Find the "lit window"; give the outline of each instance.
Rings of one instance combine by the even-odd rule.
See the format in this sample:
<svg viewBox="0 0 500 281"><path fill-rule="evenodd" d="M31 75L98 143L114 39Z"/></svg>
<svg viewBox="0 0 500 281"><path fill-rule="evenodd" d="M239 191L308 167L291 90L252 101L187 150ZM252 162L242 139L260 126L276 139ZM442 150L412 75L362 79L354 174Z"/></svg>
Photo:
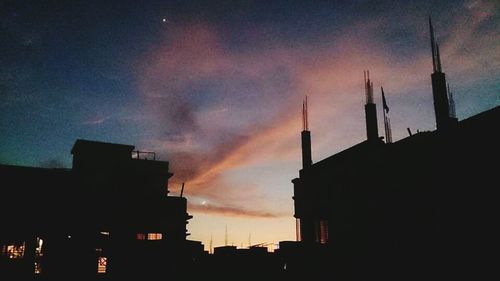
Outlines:
<svg viewBox="0 0 500 281"><path fill-rule="evenodd" d="M102 231L100 232L102 235L109 236L109 232Z"/></svg>
<svg viewBox="0 0 500 281"><path fill-rule="evenodd" d="M43 256L43 239L42 239L38 237L36 239L35 258L34 256L35 261L34 262L34 273L36 274L40 274L42 271L41 257Z"/></svg>
<svg viewBox="0 0 500 281"><path fill-rule="evenodd" d="M42 272L41 263L37 261L33 264L35 265L34 272L36 274L40 274Z"/></svg>
<svg viewBox="0 0 500 281"><path fill-rule="evenodd" d="M6 256L11 259L16 259L25 257L24 256L25 246L25 242L22 242L22 243L7 245L2 246L2 250L1 252L2 256Z"/></svg>
<svg viewBox="0 0 500 281"><path fill-rule="evenodd" d="M35 252L36 256L43 256L42 248L43 244L43 239L42 239L38 237L37 238L37 242Z"/></svg>
<svg viewBox="0 0 500 281"><path fill-rule="evenodd" d="M162 238L162 233L148 233L148 240L161 240Z"/></svg>
<svg viewBox="0 0 500 281"><path fill-rule="evenodd" d="M100 273L106 273L107 261L107 257L99 257L98 259L98 263L97 272Z"/></svg>
<svg viewBox="0 0 500 281"><path fill-rule="evenodd" d="M139 240L144 240L146 239L146 235L143 233L137 233L136 235L136 239Z"/></svg>
<svg viewBox="0 0 500 281"><path fill-rule="evenodd" d="M319 225L319 235L320 233L319 241L321 244L325 244L328 243L328 221L326 220L320 220Z"/></svg>

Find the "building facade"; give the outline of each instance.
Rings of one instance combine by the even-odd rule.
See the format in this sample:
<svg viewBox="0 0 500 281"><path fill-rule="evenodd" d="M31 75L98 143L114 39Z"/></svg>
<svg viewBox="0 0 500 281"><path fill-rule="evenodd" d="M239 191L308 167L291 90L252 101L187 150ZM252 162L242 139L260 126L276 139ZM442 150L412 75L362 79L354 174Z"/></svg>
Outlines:
<svg viewBox="0 0 500 281"><path fill-rule="evenodd" d="M187 240L187 223L191 217L187 212L187 198L169 196L168 181L173 174L169 171L169 162L155 160L155 153L134 151L134 146L83 140L77 140L72 149L73 161L72 169L49 169L0 165L0 174L5 184L0 190L2 202L0 209L0 220L4 226L0 234L0 274L23 279L31 278L52 280L58 278L84 277L88 280L129 278L135 276L179 276L192 261L204 251L201 243Z"/></svg>
<svg viewBox="0 0 500 281"><path fill-rule="evenodd" d="M367 140L318 162L304 161L298 177L292 180L294 191L295 217L297 221L297 238L303 246L322 245L327 253L324 258L330 261L323 266L323 274L329 274L341 280L366 280L373 279L396 280L438 280L460 278L478 278L491 274L495 268L485 254L494 243L493 224L498 213L497 195L493 187L496 183L497 163L500 158L499 138L500 106L458 122L454 115L453 105L448 99L445 76L441 69L438 46L435 42L432 27L430 22L433 60L432 84L437 130L429 132L419 132L396 142L384 142L373 126L377 124L372 86L369 77L365 77L367 100L366 112ZM305 127L302 133L303 155L311 155L309 131ZM304 134L309 138L304 143Z"/></svg>

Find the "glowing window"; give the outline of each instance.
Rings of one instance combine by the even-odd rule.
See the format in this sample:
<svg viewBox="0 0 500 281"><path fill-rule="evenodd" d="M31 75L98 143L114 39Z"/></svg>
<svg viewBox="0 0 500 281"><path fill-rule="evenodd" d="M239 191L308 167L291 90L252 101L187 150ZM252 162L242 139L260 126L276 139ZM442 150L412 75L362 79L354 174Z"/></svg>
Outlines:
<svg viewBox="0 0 500 281"><path fill-rule="evenodd" d="M144 240L146 239L146 235L143 233L137 233L136 235L136 239L139 240Z"/></svg>
<svg viewBox="0 0 500 281"><path fill-rule="evenodd" d="M98 263L97 272L102 274L105 273L106 273L107 261L107 257L99 257L98 259Z"/></svg>
<svg viewBox="0 0 500 281"><path fill-rule="evenodd" d="M326 220L320 220L319 225L319 235L320 233L319 241L321 244L325 244L328 243L328 221Z"/></svg>
<svg viewBox="0 0 500 281"><path fill-rule="evenodd" d="M148 240L161 240L162 238L162 233L148 233Z"/></svg>
<svg viewBox="0 0 500 281"><path fill-rule="evenodd" d="M37 237L36 240L36 244L34 262L34 273L36 274L40 274L42 271L41 257L43 256L43 239L42 239L39 237Z"/></svg>
<svg viewBox="0 0 500 281"><path fill-rule="evenodd" d="M35 265L34 272L36 274L40 274L42 271L41 263L37 261L33 264Z"/></svg>
<svg viewBox="0 0 500 281"><path fill-rule="evenodd" d="M2 256L6 256L11 259L16 259L25 257L24 256L25 246L25 242L23 242L21 243L6 245L2 246L2 250L1 252Z"/></svg>
<svg viewBox="0 0 500 281"><path fill-rule="evenodd" d="M42 239L38 237L37 238L37 242L35 251L35 255L38 256L43 256L42 248L43 244L43 239Z"/></svg>

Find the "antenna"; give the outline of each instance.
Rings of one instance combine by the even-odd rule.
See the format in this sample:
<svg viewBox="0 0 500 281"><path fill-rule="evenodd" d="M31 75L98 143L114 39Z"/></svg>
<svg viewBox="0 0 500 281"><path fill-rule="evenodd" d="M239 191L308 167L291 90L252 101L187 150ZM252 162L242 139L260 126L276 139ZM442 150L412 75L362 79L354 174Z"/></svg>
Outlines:
<svg viewBox="0 0 500 281"><path fill-rule="evenodd" d="M250 249L251 243L251 231L249 234L248 243Z"/></svg>
<svg viewBox="0 0 500 281"><path fill-rule="evenodd" d="M305 120L306 130L309 130L308 125L308 99L306 94L305 103Z"/></svg>
<svg viewBox="0 0 500 281"><path fill-rule="evenodd" d="M432 58L433 67L433 71L436 72L435 52L435 44L434 33L431 18L429 15L429 24L431 44Z"/></svg>
<svg viewBox="0 0 500 281"><path fill-rule="evenodd" d="M384 123L385 133L386 143L392 143L392 132L390 123L390 119L388 115L389 109L389 108L386 101L384 91L382 86L381 88L383 105L383 111Z"/></svg>
<svg viewBox="0 0 500 281"><path fill-rule="evenodd" d="M212 254L213 254L213 237L211 233L211 236L209 244L209 253Z"/></svg>
<svg viewBox="0 0 500 281"><path fill-rule="evenodd" d="M367 82L367 71L364 71L364 81L365 91L365 95L368 91Z"/></svg>
<svg viewBox="0 0 500 281"><path fill-rule="evenodd" d="M370 80L369 73L368 69L367 71L364 71L365 90L366 100L366 104L373 103L373 84Z"/></svg>
<svg viewBox="0 0 500 281"><path fill-rule="evenodd" d="M183 197L184 187L185 183L183 182L182 184L180 196L182 198Z"/></svg>
<svg viewBox="0 0 500 281"><path fill-rule="evenodd" d="M228 237L227 224L225 227L225 246L228 246Z"/></svg>
<svg viewBox="0 0 500 281"><path fill-rule="evenodd" d="M303 132L304 131L308 131L308 100L306 95L304 102L303 100L302 117Z"/></svg>
<svg viewBox="0 0 500 281"><path fill-rule="evenodd" d="M302 123L303 131L305 131L305 103L303 100L302 111Z"/></svg>

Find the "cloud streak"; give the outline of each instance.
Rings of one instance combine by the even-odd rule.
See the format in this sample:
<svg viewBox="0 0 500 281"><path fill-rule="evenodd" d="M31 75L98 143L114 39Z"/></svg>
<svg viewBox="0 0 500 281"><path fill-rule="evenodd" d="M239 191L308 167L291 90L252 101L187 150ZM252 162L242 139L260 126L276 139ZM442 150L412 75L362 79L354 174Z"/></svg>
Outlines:
<svg viewBox="0 0 500 281"><path fill-rule="evenodd" d="M249 210L232 206L216 206L208 204L189 204L189 210L196 213L196 212L208 214L219 214L230 216L237 216L263 218L275 218L287 216L289 215L286 213L275 213L263 211L253 210Z"/></svg>
<svg viewBox="0 0 500 281"><path fill-rule="evenodd" d="M431 68L427 33L413 34L421 40L424 47L418 50L410 57L397 56L387 43L379 39L380 30L395 24L381 17L368 22L359 22L343 35L323 35L328 44L292 46L279 42L279 38L272 42L272 48L240 51L229 48L224 40L225 35L208 23L186 23L172 28L165 33L166 43L147 54L138 68L139 88L154 133L152 139L146 140L140 145L163 153L170 160L177 182L188 182L189 186L187 193L216 200L216 205L191 205L192 211L255 216L278 213L283 210L262 211L242 210L232 207L231 202L248 196L248 192L238 189L227 183L227 177L236 169L269 163L294 162L299 169L300 100L307 94L311 99L311 126L313 130L313 144L321 156L335 151L329 147L333 143L337 144L337 149L351 145L364 138L364 126L361 109L363 102L362 70L371 69L375 84L387 86L388 98L396 113L405 116L412 113L402 111L410 106L404 101L426 108L426 117L418 116L415 122L432 124L432 119L429 75ZM487 38L479 38L475 32L495 11L482 2L467 6L469 13L458 19L450 29L453 36L442 40L444 67L457 77L472 72L487 72L480 63L490 55L499 56L498 32L493 30ZM404 23L409 30L421 30L427 26L425 20ZM500 74L498 60L486 65L489 75ZM316 128L327 128L315 139ZM402 131L408 123L398 125L396 121L396 130ZM254 192L262 192L267 188L260 186ZM270 210L274 207L269 205L260 207ZM465 45L469 52L462 52ZM469 20L475 24L466 25Z"/></svg>

